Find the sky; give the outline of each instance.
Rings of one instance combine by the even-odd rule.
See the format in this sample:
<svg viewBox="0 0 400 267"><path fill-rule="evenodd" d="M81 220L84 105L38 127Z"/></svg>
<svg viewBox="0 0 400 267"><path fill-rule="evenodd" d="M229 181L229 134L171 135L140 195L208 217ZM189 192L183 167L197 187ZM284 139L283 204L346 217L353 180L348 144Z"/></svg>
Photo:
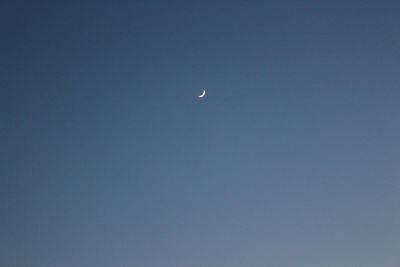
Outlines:
<svg viewBox="0 0 400 267"><path fill-rule="evenodd" d="M338 267L400 267L400 108L400 1L332 1L218 1L21 1L0 2L0 266L11 267L129 266L148 267ZM208 92L204 98L197 98L203 88Z"/></svg>

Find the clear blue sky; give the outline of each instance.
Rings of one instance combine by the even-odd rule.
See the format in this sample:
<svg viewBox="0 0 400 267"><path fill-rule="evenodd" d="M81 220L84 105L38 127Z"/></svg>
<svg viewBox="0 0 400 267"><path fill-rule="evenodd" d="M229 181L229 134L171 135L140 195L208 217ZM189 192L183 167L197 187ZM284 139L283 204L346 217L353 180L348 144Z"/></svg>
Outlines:
<svg viewBox="0 0 400 267"><path fill-rule="evenodd" d="M1 1L0 9L0 267L106 267L111 266L168 267L400 267L400 39L400 1L297 1ZM208 89L205 99L196 98L203 88Z"/></svg>

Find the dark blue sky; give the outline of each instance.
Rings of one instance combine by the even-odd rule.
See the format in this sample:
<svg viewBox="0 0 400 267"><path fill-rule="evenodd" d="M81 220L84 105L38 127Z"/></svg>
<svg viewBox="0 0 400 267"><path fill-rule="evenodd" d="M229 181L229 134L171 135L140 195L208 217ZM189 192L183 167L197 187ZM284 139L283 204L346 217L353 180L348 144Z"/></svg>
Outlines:
<svg viewBox="0 0 400 267"><path fill-rule="evenodd" d="M400 141L400 2L394 1L292 1L3 1L0 5L0 93L0 266L14 267L127 266L154 267L263 267L268 266L379 267L400 267ZM196 97L205 87L208 95L201 100Z"/></svg>

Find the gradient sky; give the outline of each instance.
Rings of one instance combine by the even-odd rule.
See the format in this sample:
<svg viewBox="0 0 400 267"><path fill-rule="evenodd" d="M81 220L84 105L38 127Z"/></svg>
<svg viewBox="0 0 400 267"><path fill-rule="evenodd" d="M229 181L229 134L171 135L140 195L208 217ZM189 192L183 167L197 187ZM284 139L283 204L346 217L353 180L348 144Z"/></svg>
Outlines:
<svg viewBox="0 0 400 267"><path fill-rule="evenodd" d="M0 266L13 267L129 266L148 267L400 267L400 16L400 1L293 1L1 1L0 8ZM204 87L208 93L204 99L196 98Z"/></svg>

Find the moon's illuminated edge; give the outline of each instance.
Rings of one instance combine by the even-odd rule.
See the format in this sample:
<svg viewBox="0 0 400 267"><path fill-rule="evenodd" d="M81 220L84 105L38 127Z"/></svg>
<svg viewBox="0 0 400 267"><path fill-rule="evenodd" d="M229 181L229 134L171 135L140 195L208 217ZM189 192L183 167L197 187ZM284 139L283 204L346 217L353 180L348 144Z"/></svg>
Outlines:
<svg viewBox="0 0 400 267"><path fill-rule="evenodd" d="M197 97L201 98L204 97L206 93L206 92L203 88L203 90L202 94Z"/></svg>

